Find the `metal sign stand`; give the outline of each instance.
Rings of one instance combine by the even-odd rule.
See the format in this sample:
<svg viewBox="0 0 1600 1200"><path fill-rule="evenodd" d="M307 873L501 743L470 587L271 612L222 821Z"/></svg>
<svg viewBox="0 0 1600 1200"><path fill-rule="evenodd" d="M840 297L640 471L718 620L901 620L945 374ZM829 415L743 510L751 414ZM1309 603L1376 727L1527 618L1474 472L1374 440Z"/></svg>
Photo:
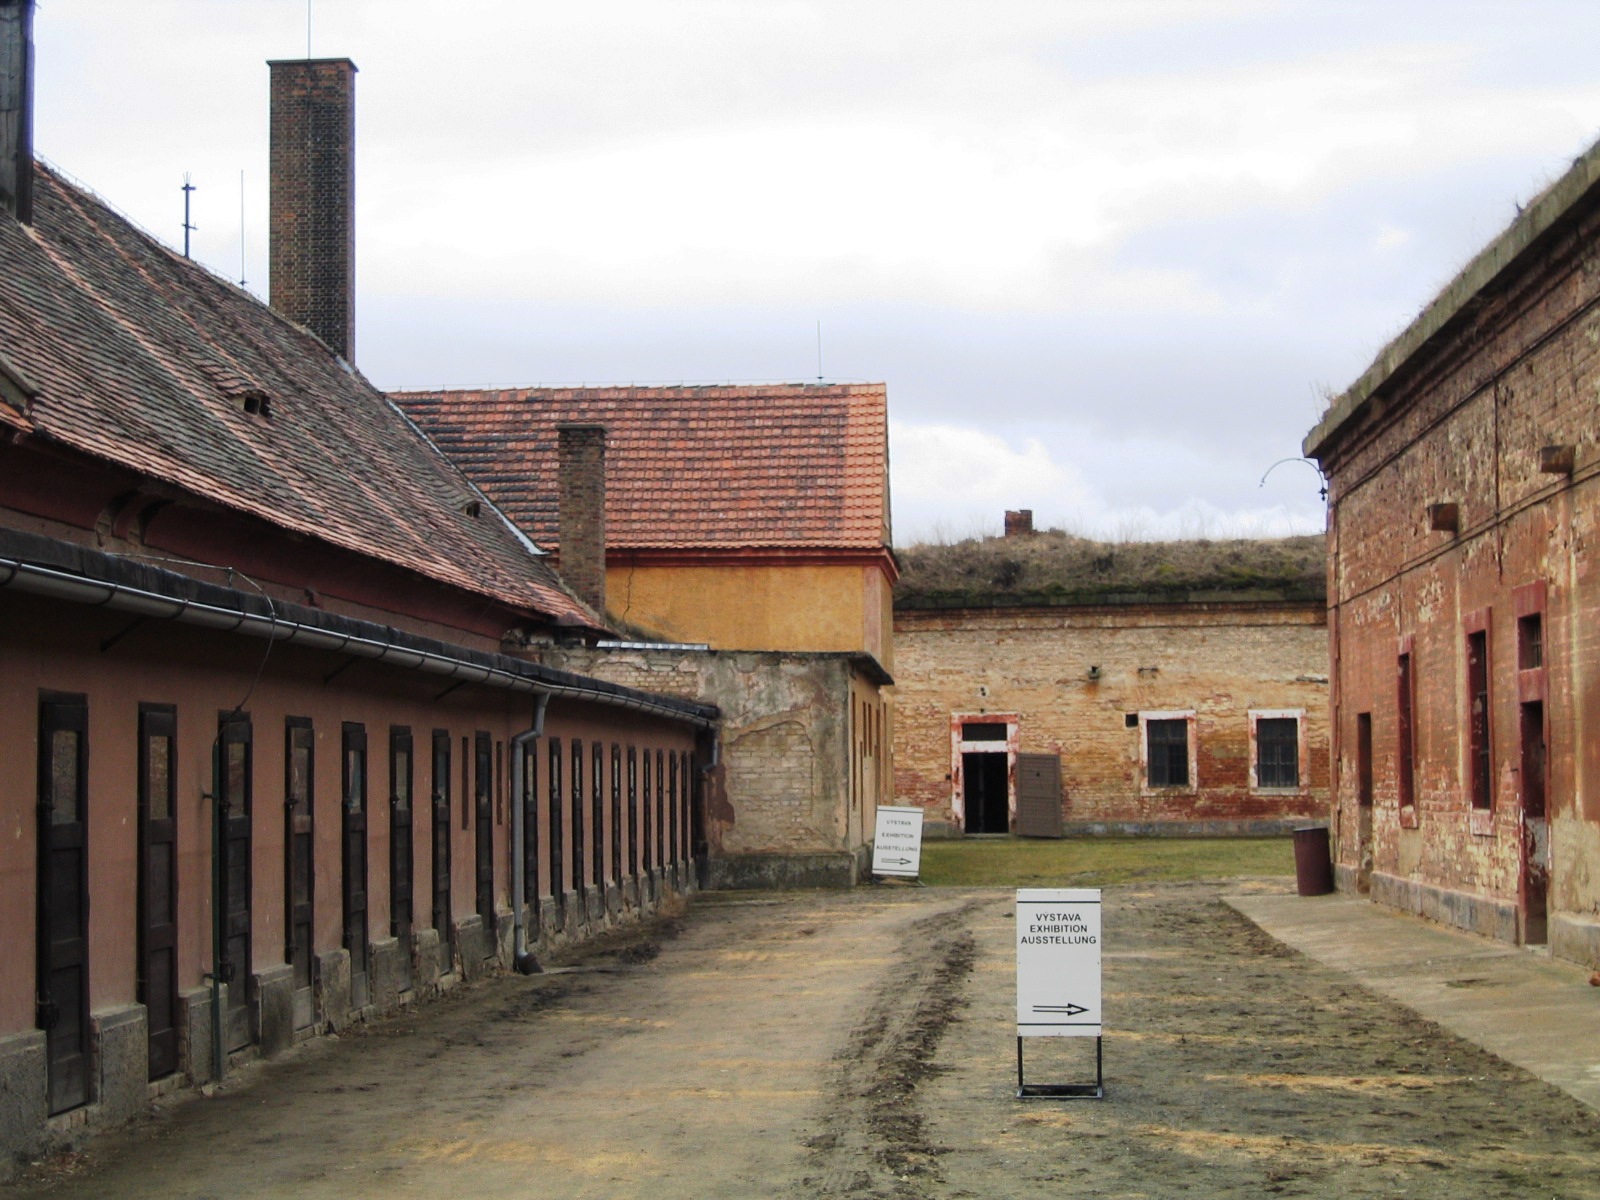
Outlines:
<svg viewBox="0 0 1600 1200"><path fill-rule="evenodd" d="M1017 1099L1042 1098L1104 1098L1103 1057L1103 1039L1100 1035L1095 1038L1095 1082L1091 1084L1026 1084L1024 1077L1023 1037L1017 1036Z"/></svg>

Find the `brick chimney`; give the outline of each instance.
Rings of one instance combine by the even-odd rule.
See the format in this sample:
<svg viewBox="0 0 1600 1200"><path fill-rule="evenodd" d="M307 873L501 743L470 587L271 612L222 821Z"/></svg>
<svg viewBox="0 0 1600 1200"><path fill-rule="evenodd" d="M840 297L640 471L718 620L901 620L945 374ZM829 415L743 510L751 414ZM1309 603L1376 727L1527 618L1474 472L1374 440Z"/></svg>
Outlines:
<svg viewBox="0 0 1600 1200"><path fill-rule="evenodd" d="M270 116L269 285L271 306L287 317L309 329L348 362L354 360L354 80L357 68L350 59L270 61Z"/></svg>
<svg viewBox="0 0 1600 1200"><path fill-rule="evenodd" d="M1033 515L1032 510L1025 510L1005 511L1004 522L1004 536L1008 538L1033 534Z"/></svg>
<svg viewBox="0 0 1600 1200"><path fill-rule="evenodd" d="M606 427L597 424L561 423L557 427L559 439L558 464L558 532L561 575L578 596L603 617L606 603L605 453Z"/></svg>
<svg viewBox="0 0 1600 1200"><path fill-rule="evenodd" d="M33 180L32 119L33 48L32 44L33 0L0 0L0 208L24 224L31 224Z"/></svg>

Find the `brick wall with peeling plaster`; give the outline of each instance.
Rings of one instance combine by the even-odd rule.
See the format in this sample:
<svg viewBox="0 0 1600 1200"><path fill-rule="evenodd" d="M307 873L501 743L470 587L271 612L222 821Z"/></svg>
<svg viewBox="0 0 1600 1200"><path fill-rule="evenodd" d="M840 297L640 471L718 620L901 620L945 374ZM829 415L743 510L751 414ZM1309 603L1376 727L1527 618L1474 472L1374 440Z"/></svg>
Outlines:
<svg viewBox="0 0 1600 1200"><path fill-rule="evenodd" d="M1600 698L1594 665L1600 652L1600 588L1584 551L1596 533L1595 408L1600 392L1600 267L1587 249L1600 229L1592 216L1582 227L1553 243L1510 289L1476 305L1468 326L1431 348L1412 375L1392 381L1380 399L1393 418L1368 415L1330 461L1333 507L1330 522L1331 587L1340 601L1334 632L1338 655L1338 857L1345 886L1370 888L1379 899L1506 939L1527 936L1520 704L1533 699L1544 703L1551 852L1550 937L1561 954L1600 962L1600 886L1587 880L1599 846L1600 792L1582 782L1600 778L1600 745L1583 731L1583 716ZM1474 616L1487 632L1489 656L1491 804L1475 812L1469 795L1465 636ZM1398 802L1396 677L1401 638L1410 638L1415 682L1415 813L1402 815ZM1542 585L1545 666L1534 675L1520 669L1515 593ZM1365 833L1357 790L1356 723L1360 713L1371 713L1374 768L1370 833ZM1546 446L1573 447L1574 472L1541 470ZM1429 505L1455 503L1457 530L1431 528Z"/></svg>
<svg viewBox="0 0 1600 1200"><path fill-rule="evenodd" d="M864 677L849 655L770 651L718 651L669 647L596 650L552 647L541 650L541 659L549 665L632 687L647 681L656 692L717 704L722 714L720 764L707 780L705 828L709 886L837 886L863 880L877 799L888 779L880 731L888 725L888 705L877 685Z"/></svg>
<svg viewBox="0 0 1600 1200"><path fill-rule="evenodd" d="M903 611L896 612L897 677L894 738L896 803L922 805L931 822L957 823L960 757L952 744L952 720L1014 713L1017 752L1058 754L1062 761L1064 817L1069 829L1101 825L1177 831L1244 831L1326 819L1328 798L1327 637L1321 603L1190 603ZM1193 711L1191 787L1162 789L1144 787L1141 729L1127 726L1128 714ZM1252 786L1252 711L1296 712L1301 723L1300 788L1263 790Z"/></svg>

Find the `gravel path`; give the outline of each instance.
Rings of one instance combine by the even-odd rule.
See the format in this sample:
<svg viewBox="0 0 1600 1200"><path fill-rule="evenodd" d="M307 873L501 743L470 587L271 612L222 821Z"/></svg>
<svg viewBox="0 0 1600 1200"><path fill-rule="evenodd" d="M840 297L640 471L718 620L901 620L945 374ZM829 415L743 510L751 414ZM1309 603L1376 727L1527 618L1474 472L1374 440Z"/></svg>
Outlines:
<svg viewBox="0 0 1600 1200"><path fill-rule="evenodd" d="M1276 943L1222 902L1215 885L1108 889L1105 916L1106 1100L1016 1101L1011 891L888 888L821 894L701 897L688 917L623 932L579 963L539 977L491 979L416 1012L242 1071L212 1097L167 1102L151 1122L40 1166L13 1196L154 1198L341 1197L778 1197L1340 1197L1600 1197L1600 1120L1574 1100ZM1094 1074L1088 1039L1030 1039L1029 1081L1077 1082Z"/></svg>

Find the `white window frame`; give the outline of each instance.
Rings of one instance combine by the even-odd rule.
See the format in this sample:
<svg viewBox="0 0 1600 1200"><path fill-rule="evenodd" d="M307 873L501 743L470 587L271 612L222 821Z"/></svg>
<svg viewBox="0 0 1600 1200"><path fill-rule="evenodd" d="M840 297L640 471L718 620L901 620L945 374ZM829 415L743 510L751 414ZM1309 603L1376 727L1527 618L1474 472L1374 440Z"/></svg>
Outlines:
<svg viewBox="0 0 1600 1200"><path fill-rule="evenodd" d="M1020 714L1015 712L993 713L968 713L956 712L951 714L951 806L952 822L957 829L965 829L965 812L963 752L996 753L1004 752L1007 766L1008 825L1014 829L1016 817L1016 763L1019 745ZM993 724L1006 726L1005 740L963 740L962 731L965 724Z"/></svg>
<svg viewBox="0 0 1600 1200"><path fill-rule="evenodd" d="M1138 715L1138 753L1141 794L1149 796L1198 793L1199 788L1198 779L1197 730L1195 709L1141 711ZM1149 721L1182 720L1186 722L1187 781L1185 785L1151 785L1149 777L1148 748L1149 744L1147 726Z"/></svg>
<svg viewBox="0 0 1600 1200"><path fill-rule="evenodd" d="M1309 792L1308 777L1306 709L1252 709L1248 711L1249 727L1249 789L1252 793L1270 795L1301 795ZM1292 719L1296 720L1297 746L1297 784L1290 788L1260 786L1258 778L1259 749L1258 744L1258 723L1264 719Z"/></svg>

